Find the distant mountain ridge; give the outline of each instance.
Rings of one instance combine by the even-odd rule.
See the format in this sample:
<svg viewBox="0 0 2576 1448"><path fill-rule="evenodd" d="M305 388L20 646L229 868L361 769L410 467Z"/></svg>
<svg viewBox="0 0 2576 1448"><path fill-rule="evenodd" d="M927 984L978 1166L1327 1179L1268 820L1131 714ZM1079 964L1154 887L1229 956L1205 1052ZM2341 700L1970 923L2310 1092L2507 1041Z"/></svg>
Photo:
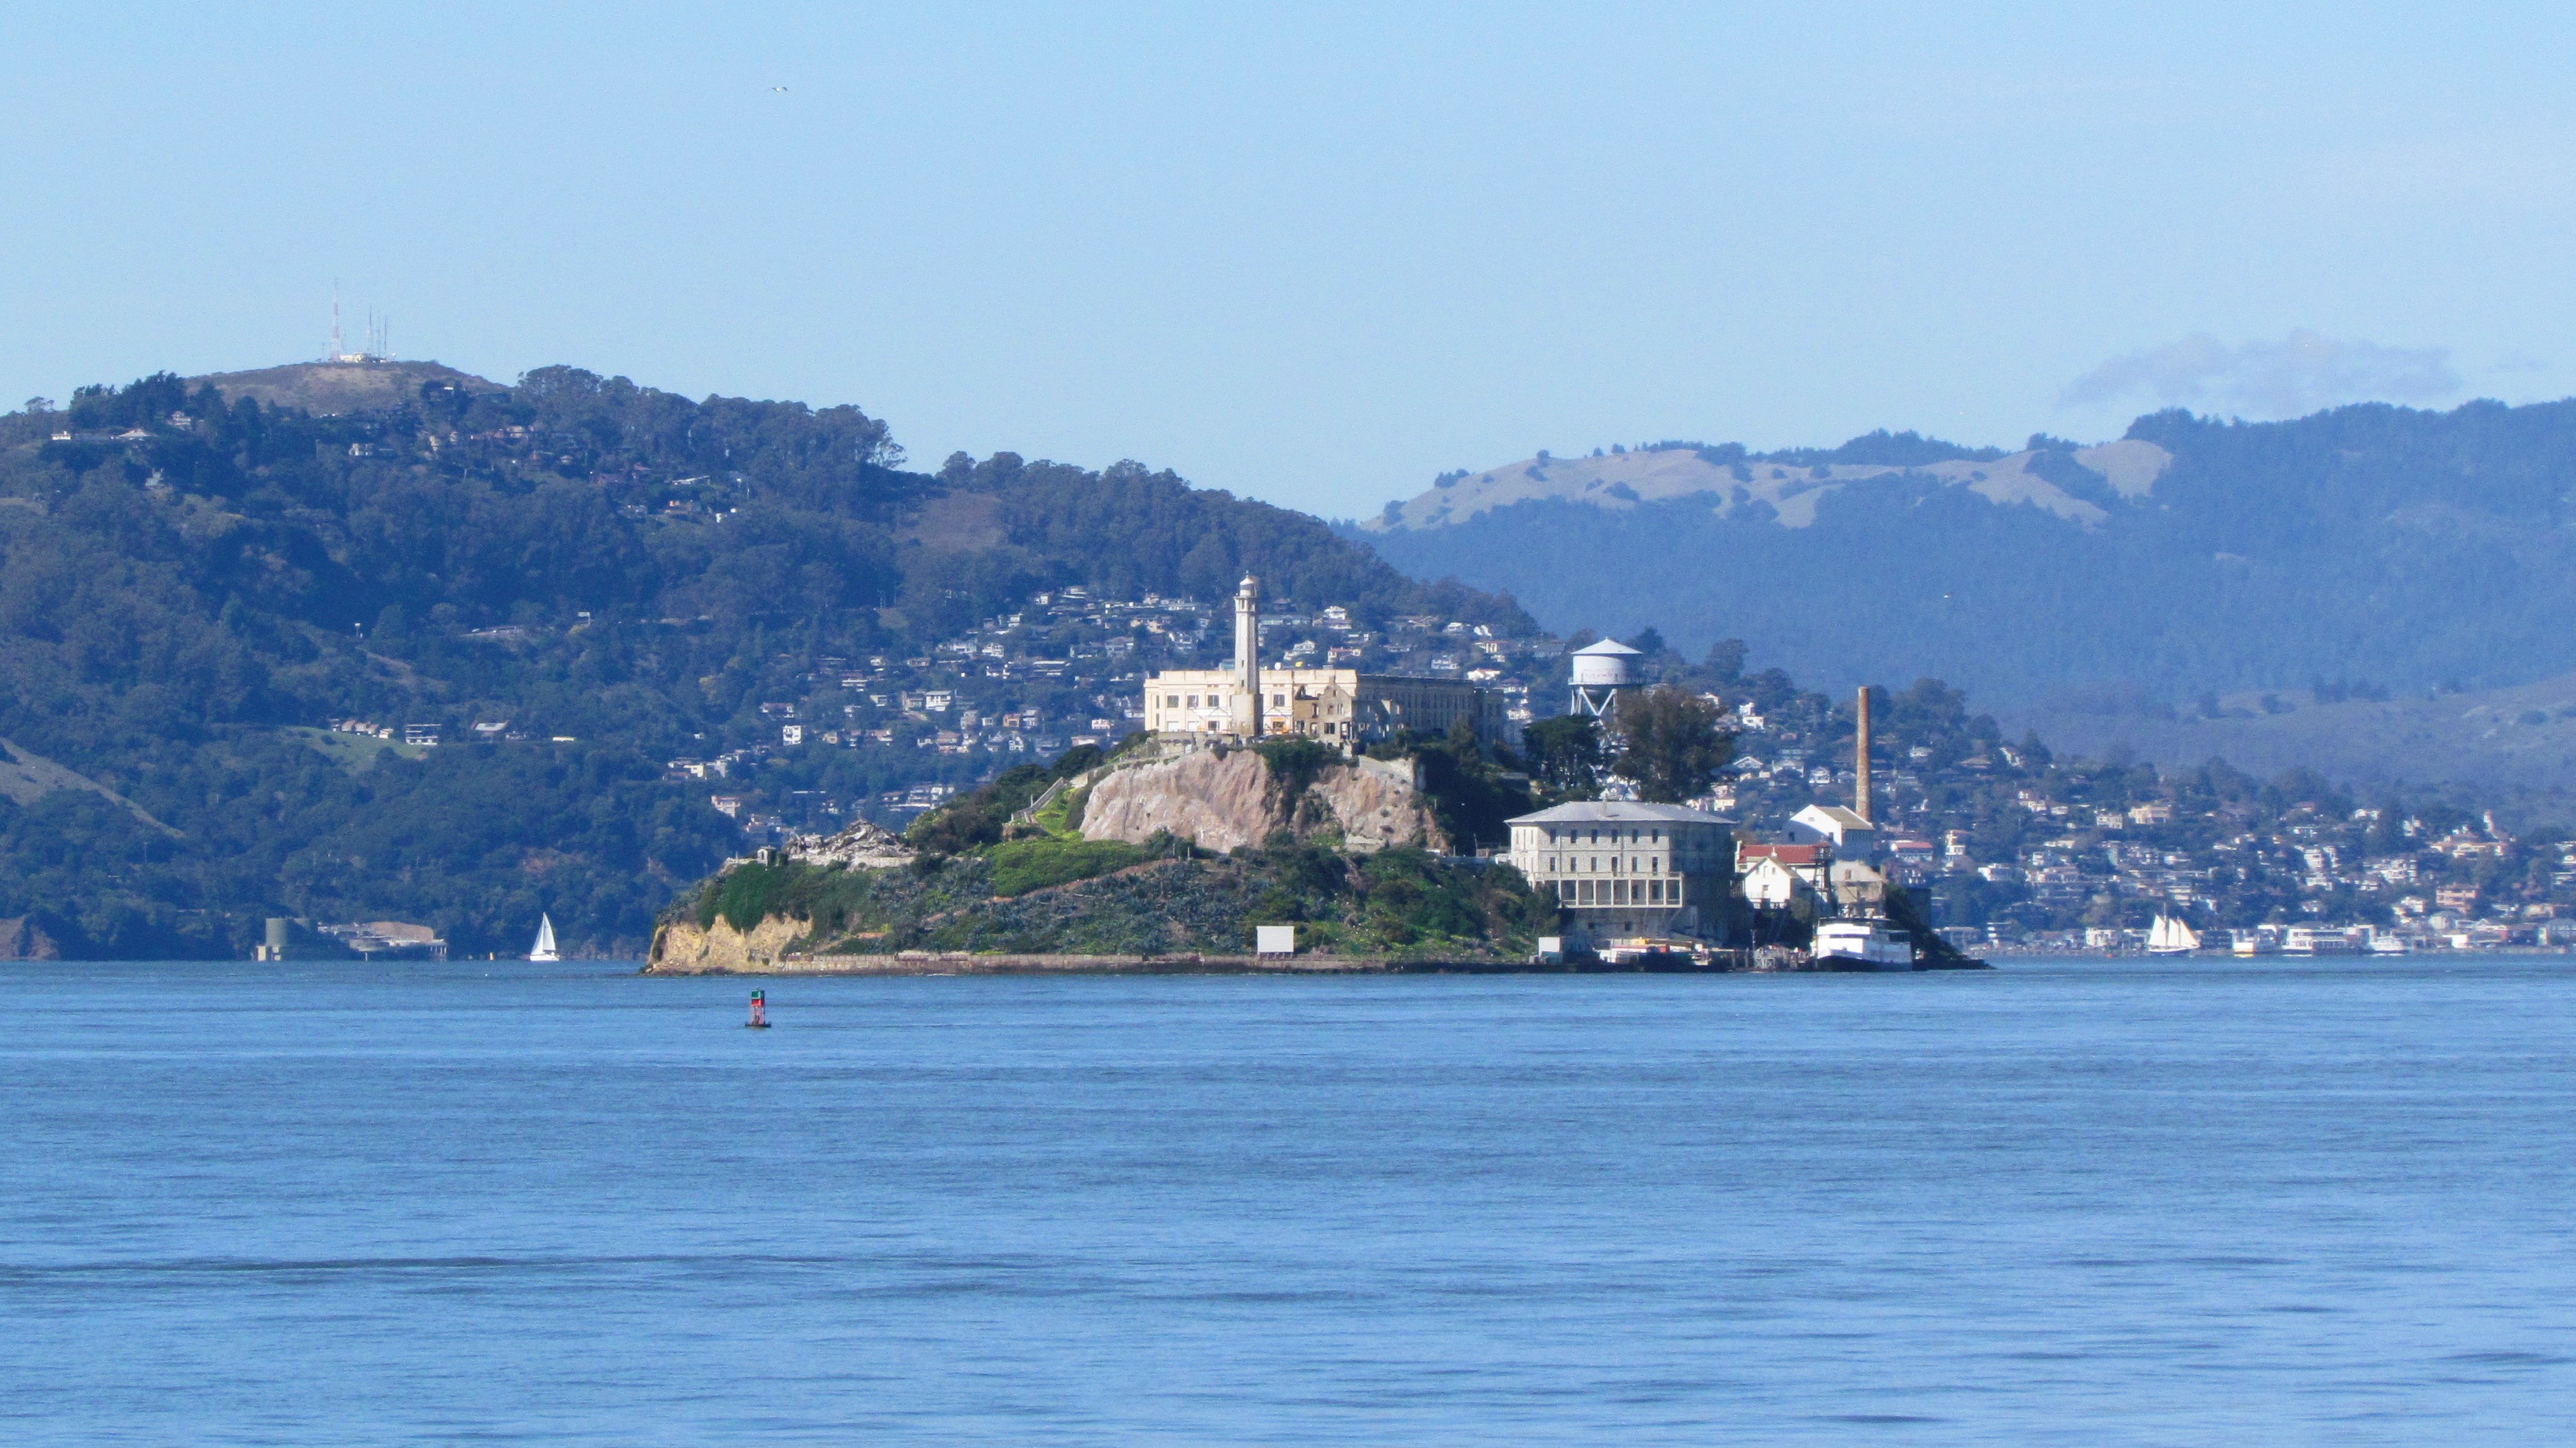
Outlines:
<svg viewBox="0 0 2576 1448"><path fill-rule="evenodd" d="M2109 517L2092 484L2032 469L2051 454L2033 449L2002 456L1972 455L1919 465L1846 461L1795 463L1708 447L1670 443L1575 458L1538 457L1464 477L1455 476L1359 525L1370 534L1455 526L1522 503L1556 500L1616 511L1657 502L1695 502L1722 516L1770 517L1787 528L1811 527L1821 504L1840 489L1899 474L1938 480L2000 504L2025 503L2067 520L2093 527ZM2154 443L2126 439L2070 452L2074 462L2123 500L2147 496L2172 456Z"/></svg>
<svg viewBox="0 0 2576 1448"><path fill-rule="evenodd" d="M1731 446L1669 445L1461 473L1347 531L1410 573L1509 591L1548 628L1628 634L1650 625L1692 651L1729 637L1750 641L1754 659L1833 686L1939 676L2009 708L2108 683L2183 702L2207 691L2302 688L2330 680L2367 681L2402 690L2508 687L2576 670L2576 480L2576 401L2521 406L2479 401L2444 413L2366 403L2277 424L2228 422L2170 410L2138 419L2121 439L2093 448L2044 437L2012 455L1880 432L1828 451L1759 455Z"/></svg>

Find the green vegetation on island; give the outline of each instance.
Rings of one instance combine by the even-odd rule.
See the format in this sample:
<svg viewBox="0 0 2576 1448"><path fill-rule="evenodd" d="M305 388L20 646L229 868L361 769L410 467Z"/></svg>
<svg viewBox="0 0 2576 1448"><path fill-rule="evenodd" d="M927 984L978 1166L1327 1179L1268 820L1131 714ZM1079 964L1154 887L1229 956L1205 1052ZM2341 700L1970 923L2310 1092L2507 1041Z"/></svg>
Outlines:
<svg viewBox="0 0 2576 1448"><path fill-rule="evenodd" d="M1555 914L1509 867L1445 858L1411 848L1350 857L1326 845L1286 842L1212 856L1171 840L1146 845L1048 840L1006 843L905 868L844 870L793 862L739 864L685 898L677 913L706 928L720 918L743 932L771 917L810 922L810 930L789 949L825 954L887 954L911 950L1025 954L1249 953L1255 924L1297 924L1301 951L1331 955L1500 959L1524 957ZM1066 884L1032 884L1044 865L1078 858L1089 875Z"/></svg>

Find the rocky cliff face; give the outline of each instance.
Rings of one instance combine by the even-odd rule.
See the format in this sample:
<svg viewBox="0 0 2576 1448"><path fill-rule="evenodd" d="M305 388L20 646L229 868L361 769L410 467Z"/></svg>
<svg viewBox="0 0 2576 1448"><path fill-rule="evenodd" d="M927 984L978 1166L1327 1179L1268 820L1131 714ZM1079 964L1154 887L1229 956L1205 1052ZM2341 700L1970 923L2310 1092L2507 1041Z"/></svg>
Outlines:
<svg viewBox="0 0 2576 1448"><path fill-rule="evenodd" d="M1446 847L1406 767L1368 763L1327 765L1299 798L1287 798L1261 754L1248 748L1224 751L1201 750L1158 761L1114 769L1093 787L1083 809L1083 836L1141 843L1158 831L1194 840L1203 848L1221 851L1259 844L1280 828L1307 836L1328 831L1339 833L1349 848L1366 852L1408 844Z"/></svg>
<svg viewBox="0 0 2576 1448"><path fill-rule="evenodd" d="M1326 769L1310 788L1309 798L1326 809L1350 849L1369 852L1392 847L1423 846L1447 851L1451 846L1434 821L1410 765L1363 760Z"/></svg>
<svg viewBox="0 0 2576 1448"><path fill-rule="evenodd" d="M787 945L807 932L808 922L772 915L759 921L749 933L739 932L721 916L704 928L687 919L666 923L657 930L646 969L657 974L700 974L765 970L774 964Z"/></svg>
<svg viewBox="0 0 2576 1448"><path fill-rule="evenodd" d="M60 958L59 945L28 917L0 918L0 960L55 960Z"/></svg>

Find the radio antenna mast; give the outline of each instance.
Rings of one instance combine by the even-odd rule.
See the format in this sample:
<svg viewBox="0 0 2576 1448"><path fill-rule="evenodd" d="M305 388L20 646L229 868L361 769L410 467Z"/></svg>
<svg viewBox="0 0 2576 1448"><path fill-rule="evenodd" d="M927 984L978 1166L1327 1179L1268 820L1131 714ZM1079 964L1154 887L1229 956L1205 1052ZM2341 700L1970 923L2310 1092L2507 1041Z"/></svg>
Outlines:
<svg viewBox="0 0 2576 1448"><path fill-rule="evenodd" d="M332 329L330 351L327 361L336 363L341 360L344 352L340 313L339 282L335 279L333 287L332 312Z"/></svg>

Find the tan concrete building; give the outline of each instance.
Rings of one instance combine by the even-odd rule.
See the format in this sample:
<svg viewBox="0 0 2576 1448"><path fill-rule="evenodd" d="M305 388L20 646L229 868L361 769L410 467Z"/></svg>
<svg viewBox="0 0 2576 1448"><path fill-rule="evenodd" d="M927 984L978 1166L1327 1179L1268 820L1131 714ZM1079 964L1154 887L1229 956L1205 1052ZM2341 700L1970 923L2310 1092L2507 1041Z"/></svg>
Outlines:
<svg viewBox="0 0 2576 1448"><path fill-rule="evenodd" d="M1474 722L1482 739L1508 741L1510 724L1500 695L1461 681L1363 673L1347 668L1257 667L1259 582L1247 576L1235 597L1235 659L1223 669L1165 671L1150 676L1144 689L1145 726L1151 733L1243 737L1304 736L1352 749L1406 727L1425 735L1443 735L1462 717Z"/></svg>

